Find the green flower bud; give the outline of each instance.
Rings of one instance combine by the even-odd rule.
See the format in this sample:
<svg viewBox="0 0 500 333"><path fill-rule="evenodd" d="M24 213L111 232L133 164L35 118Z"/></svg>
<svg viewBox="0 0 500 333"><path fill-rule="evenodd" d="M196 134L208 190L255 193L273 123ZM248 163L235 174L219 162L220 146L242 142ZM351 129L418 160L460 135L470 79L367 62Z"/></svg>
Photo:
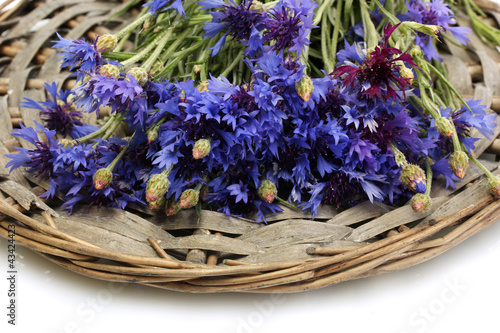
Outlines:
<svg viewBox="0 0 500 333"><path fill-rule="evenodd" d="M424 193L426 189L426 175L424 171L417 165L409 164L402 168L400 179L405 187L406 187L410 190L415 192Z"/></svg>
<svg viewBox="0 0 500 333"><path fill-rule="evenodd" d="M199 192L193 189L187 189L181 194L180 201L180 205L182 209L188 209L193 207L198 203L199 197Z"/></svg>
<svg viewBox="0 0 500 333"><path fill-rule="evenodd" d="M427 194L420 193L416 193L412 198L410 202L413 210L418 213L423 213L428 212L432 204L431 199Z"/></svg>
<svg viewBox="0 0 500 333"><path fill-rule="evenodd" d="M106 64L102 66L100 70L100 74L103 76L111 78L118 78L120 74L120 70L119 70L118 66L110 64Z"/></svg>
<svg viewBox="0 0 500 333"><path fill-rule="evenodd" d="M454 151L450 156L449 160L449 164L451 169L457 177L461 179L465 177L468 167L469 163L469 159L466 153L462 151Z"/></svg>
<svg viewBox="0 0 500 333"><path fill-rule="evenodd" d="M160 198L154 201L148 203L150 209L154 211L159 211L163 209L165 207L166 199L165 197L160 197Z"/></svg>
<svg viewBox="0 0 500 333"><path fill-rule="evenodd" d="M162 173L158 173L160 174L155 174L151 176L147 184L146 191L146 201L150 203L154 201L158 200L166 194L169 188L170 182L168 179L168 176Z"/></svg>
<svg viewBox="0 0 500 333"><path fill-rule="evenodd" d="M199 139L199 140L195 142L192 152L194 160L195 159L201 159L205 157L210 153L211 147L211 140L209 139Z"/></svg>
<svg viewBox="0 0 500 333"><path fill-rule="evenodd" d="M435 126L439 133L446 137L451 138L453 138L454 133L453 128L454 125L452 123L449 119L442 117L440 118L435 120Z"/></svg>
<svg viewBox="0 0 500 333"><path fill-rule="evenodd" d="M102 168L98 170L97 170L93 176L93 182L94 186L97 190L101 190L109 186L111 183L113 179L113 175L112 171L111 171L106 168Z"/></svg>
<svg viewBox="0 0 500 333"><path fill-rule="evenodd" d="M301 99L307 102L311 98L312 94L314 88L313 83L310 77L306 75L304 75L299 81L295 83L295 89L297 93Z"/></svg>
<svg viewBox="0 0 500 333"><path fill-rule="evenodd" d="M264 201L268 203L272 203L275 199L277 194L277 189L275 184L271 181L266 179L261 182L261 184L258 189L258 196Z"/></svg>
<svg viewBox="0 0 500 333"><path fill-rule="evenodd" d="M399 68L399 73L401 78L403 78L407 80L408 84L413 84L414 76L413 71L409 68L402 64Z"/></svg>
<svg viewBox="0 0 500 333"><path fill-rule="evenodd" d="M159 134L159 130L160 126L153 126L147 131L147 135L148 143L151 143L157 140Z"/></svg>
<svg viewBox="0 0 500 333"><path fill-rule="evenodd" d="M138 84L142 86L143 85L147 82L148 78L148 74L145 69L144 69L140 67L133 67L127 72L136 79Z"/></svg>
<svg viewBox="0 0 500 333"><path fill-rule="evenodd" d="M97 37L96 48L98 52L106 53L111 51L116 48L118 42L116 36L115 36L111 34L105 34Z"/></svg>
<svg viewBox="0 0 500 333"><path fill-rule="evenodd" d="M142 26L143 31L145 31L149 30L152 26L156 24L156 20L153 16L149 18L143 23L143 28Z"/></svg>
<svg viewBox="0 0 500 333"><path fill-rule="evenodd" d="M500 178L496 176L492 176L494 177L489 178L488 185L488 187L490 191L496 198L500 198Z"/></svg>
<svg viewBox="0 0 500 333"><path fill-rule="evenodd" d="M149 76L155 76L160 74L164 69L164 64L160 61L156 60L149 71Z"/></svg>
<svg viewBox="0 0 500 333"><path fill-rule="evenodd" d="M181 210L181 206L179 202L177 201L171 200L167 200L167 202L165 206L165 214L168 216L172 216L176 214Z"/></svg>
<svg viewBox="0 0 500 333"><path fill-rule="evenodd" d="M67 148L75 146L76 143L75 140L65 139L60 139L59 142L64 148Z"/></svg>
<svg viewBox="0 0 500 333"><path fill-rule="evenodd" d="M197 87L198 91L202 92L209 91L208 88L208 83L209 85L208 81L203 81L205 82L201 82Z"/></svg>

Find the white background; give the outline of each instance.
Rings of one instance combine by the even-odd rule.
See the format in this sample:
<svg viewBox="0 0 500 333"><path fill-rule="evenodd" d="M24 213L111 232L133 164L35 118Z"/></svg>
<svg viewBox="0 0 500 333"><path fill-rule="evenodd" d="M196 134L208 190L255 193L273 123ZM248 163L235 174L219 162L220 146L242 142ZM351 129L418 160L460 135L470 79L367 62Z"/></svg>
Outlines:
<svg viewBox="0 0 500 333"><path fill-rule="evenodd" d="M142 332L146 330L165 332L270 332L398 332L499 332L500 266L500 223L497 223L436 258L408 269L380 276L347 282L319 290L297 294L272 295L260 294L185 294L137 285L110 283L85 277L61 268L28 249L19 246L17 264L18 275L17 288L17 326L7 325L7 240L0 238L0 271L4 272L0 281L0 332Z"/></svg>

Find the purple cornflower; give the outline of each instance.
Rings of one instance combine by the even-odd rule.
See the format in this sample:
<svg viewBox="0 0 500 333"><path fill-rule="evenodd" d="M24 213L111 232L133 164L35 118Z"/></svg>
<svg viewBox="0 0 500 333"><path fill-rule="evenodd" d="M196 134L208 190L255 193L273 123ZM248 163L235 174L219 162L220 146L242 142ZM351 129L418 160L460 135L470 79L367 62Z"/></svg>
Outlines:
<svg viewBox="0 0 500 333"><path fill-rule="evenodd" d="M413 60L412 56L396 48L388 46L388 39L396 27L388 24L384 30L385 40L384 44L376 47L374 51L370 52L366 57L363 62L358 65L353 63L349 63L336 67L333 73L334 78L338 78L345 75L343 87L361 87L361 93L372 99L374 95L385 100L392 98L393 99L400 98L397 91L402 91L403 95L405 94L405 88L410 85L409 80L404 78L400 77L398 71L400 67L400 62L405 62L411 65L416 66Z"/></svg>
<svg viewBox="0 0 500 333"><path fill-rule="evenodd" d="M186 15L183 8L182 3L183 0L153 0L143 5L143 7L149 7L151 8L147 11L153 14L157 14L164 10L173 9L177 11L177 12L185 17L186 17Z"/></svg>
<svg viewBox="0 0 500 333"><path fill-rule="evenodd" d="M240 4L236 4L233 0L228 4L221 0L204 0L197 3L204 9L212 9L221 8L221 10L209 12L212 16L212 22L206 22L203 28L206 32L203 37L206 38L213 38L220 32L225 29L224 33L212 49L212 56L216 55L224 45L227 36L231 36L235 40L240 41L243 45L247 46L246 52L252 54L258 51L262 48L262 36L261 32L265 27L267 17L265 12L255 6L253 0L243 0Z"/></svg>
<svg viewBox="0 0 500 333"><path fill-rule="evenodd" d="M81 121L82 115L80 111L75 109L72 102L67 99L71 93L70 91L62 91L58 92L58 87L56 83L44 84L45 89L49 94L51 98L45 101L37 102L31 99L27 98L19 105L22 107L40 110L41 117L48 130L55 130L64 137L70 135L74 138L80 138L95 131L99 128L90 124L85 124Z"/></svg>
<svg viewBox="0 0 500 333"><path fill-rule="evenodd" d="M22 166L28 167L30 171L36 172L36 176L48 177L52 177L53 173L54 164L59 154L62 147L59 143L59 141L54 140L56 133L54 130L49 130L45 128L40 124L35 122L37 128L25 127L22 123L20 124L21 128L12 130L12 135L23 139L34 145L34 148L30 149L19 147L13 148L19 151L19 153L10 154L6 154L6 156L13 159L6 164L6 168L11 167L11 172L16 169ZM45 136L47 141L43 138L39 138L37 131L38 130L42 131Z"/></svg>
<svg viewBox="0 0 500 333"><path fill-rule="evenodd" d="M409 20L428 25L435 25L443 28L445 32L449 30L458 41L464 45L469 41L467 34L471 32L471 30L465 27L449 26L455 24L453 12L443 0L433 0L429 1L415 0L409 0L406 4L408 11L406 14ZM422 49L428 61L432 59L437 60L441 59L432 41L433 38L429 35L422 33L417 33L416 42Z"/></svg>
<svg viewBox="0 0 500 333"><path fill-rule="evenodd" d="M290 51L296 51L299 57L304 47L311 45L307 37L312 29L318 27L313 24L313 18L314 14L313 10L317 7L316 3L309 0L280 0L268 15L269 19L266 22L266 29L264 33L264 43L273 42L272 50L282 51L286 49Z"/></svg>

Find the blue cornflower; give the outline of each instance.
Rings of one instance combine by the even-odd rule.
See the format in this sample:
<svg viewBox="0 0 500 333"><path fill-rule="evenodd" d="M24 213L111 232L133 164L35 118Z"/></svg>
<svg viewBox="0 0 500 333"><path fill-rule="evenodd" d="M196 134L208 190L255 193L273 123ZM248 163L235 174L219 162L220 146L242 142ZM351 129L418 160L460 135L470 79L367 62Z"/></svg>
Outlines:
<svg viewBox="0 0 500 333"><path fill-rule="evenodd" d="M51 130L55 130L63 136L70 135L74 138L79 138L98 130L98 127L93 125L85 124L81 121L82 115L80 111L75 109L72 102L67 99L72 92L62 90L58 93L58 87L56 83L51 84L44 84L45 88L51 97L47 101L37 102L28 98L19 105L23 107L41 110L40 111L41 117L47 129Z"/></svg>
<svg viewBox="0 0 500 333"><path fill-rule="evenodd" d="M246 54L254 54L262 48L262 31L265 27L267 17L262 8L258 8L254 5L253 0L243 0L240 4L236 4L233 0L228 4L221 0L205 0L197 3L204 9L212 9L221 8L217 11L209 12L212 16L212 22L206 22L203 28L206 32L203 37L206 38L214 38L217 34L225 29L224 33L212 49L212 56L216 55L224 45L227 36L231 36L235 40L239 41L247 47Z"/></svg>
<svg viewBox="0 0 500 333"><path fill-rule="evenodd" d="M103 61L100 54L97 50L96 41L92 44L89 43L83 40L78 40L66 39L57 34L60 40L54 42L53 48L63 49L63 52L58 54L63 61L61 65L62 68L69 67L70 71L77 67L81 70L77 75L77 80L83 80L85 73L96 73L102 65Z"/></svg>
<svg viewBox="0 0 500 333"><path fill-rule="evenodd" d="M429 1L417 0L409 0L406 4L408 11L405 15L412 21L428 25L435 25L443 28L445 32L449 30L458 41L464 45L469 41L468 34L472 31L468 28L454 26L450 26L455 24L453 12L443 0L433 0ZM429 35L421 33L417 34L416 42L422 49L428 61L432 59L437 60L441 59L432 41L433 38Z"/></svg>
<svg viewBox="0 0 500 333"><path fill-rule="evenodd" d="M311 44L307 37L312 29L318 27L313 24L313 18L314 14L313 10L317 7L316 3L309 0L280 0L268 15L269 19L266 22L266 29L264 33L264 43L274 42L275 44L270 49L275 50L282 51L286 49L290 51L296 51L299 57L304 48Z"/></svg>
<svg viewBox="0 0 500 333"><path fill-rule="evenodd" d="M20 153L6 154L6 156L13 159L6 164L6 168L11 167L11 172L16 169L22 166L29 168L29 171L35 172L37 176L50 177L53 175L53 169L54 163L60 153L61 146L58 141L54 140L56 133L54 130L48 130L39 123L35 122L36 128L26 127L21 123L20 124L21 128L12 130L12 136L18 137L23 139L34 145L34 148L30 149L19 147L14 148ZM38 136L37 130L42 131L48 141L46 142Z"/></svg>
<svg viewBox="0 0 500 333"><path fill-rule="evenodd" d="M183 0L153 0L143 5L143 7L149 7L151 8L147 11L150 13L154 14L158 14L162 11L168 10L169 9L173 9L177 11L177 12L185 17L186 17L182 4Z"/></svg>

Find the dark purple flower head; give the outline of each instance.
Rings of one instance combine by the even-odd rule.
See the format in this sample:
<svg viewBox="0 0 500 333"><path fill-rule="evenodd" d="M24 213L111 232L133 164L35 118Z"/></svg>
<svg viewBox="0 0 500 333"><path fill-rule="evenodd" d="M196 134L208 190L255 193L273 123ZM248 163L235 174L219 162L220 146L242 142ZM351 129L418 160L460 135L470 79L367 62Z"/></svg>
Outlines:
<svg viewBox="0 0 500 333"><path fill-rule="evenodd" d="M298 0L280 0L268 15L269 19L266 23L266 29L264 33L264 43L273 42L272 50L282 51L286 49L290 51L296 51L299 57L304 47L311 44L307 37L310 32L310 30L317 27L313 23L314 10L317 6L314 2L307 0L300 1Z"/></svg>
<svg viewBox="0 0 500 333"><path fill-rule="evenodd" d="M205 33L204 38L214 38L217 34L225 29L225 31L223 35L212 49L212 56L216 55L224 45L226 37L229 36L247 46L247 53L252 53L256 52L262 48L262 37L261 32L265 27L265 23L267 19L266 13L261 8L257 8L252 0L245 0L238 4L231 0L229 5L222 0L204 0L197 3L204 9L218 9L220 10L210 12L213 17L212 22L205 23L204 27Z"/></svg>
<svg viewBox="0 0 500 333"><path fill-rule="evenodd" d="M96 126L85 124L81 121L82 115L80 111L76 110L72 102L68 100L71 91L62 91L58 92L57 84L53 83L51 84L44 84L44 86L51 98L45 101L37 102L31 99L27 98L19 105L23 107L41 110L40 111L41 117L47 129L56 131L63 136L71 135L74 138L79 138L98 129Z"/></svg>
<svg viewBox="0 0 500 333"><path fill-rule="evenodd" d="M405 15L412 21L427 25L433 25L441 27L445 31L449 30L459 42L465 45L469 40L468 35L471 31L469 28L453 26L454 22L454 15L452 11L443 0L433 0L429 1L417 0L408 0L406 4L408 11ZM429 35L418 32L416 42L422 49L428 60L432 59L437 60L441 59L433 43L433 38Z"/></svg>
<svg viewBox="0 0 500 333"><path fill-rule="evenodd" d="M405 94L405 88L410 85L409 80L399 76L399 70L402 62L415 66L412 56L396 48L388 46L388 40L395 27L389 24L384 30L385 36L385 41L383 45L377 47L367 55L363 62L359 64L349 63L336 67L332 75L336 78L346 75L344 79L344 87L361 87L361 93L371 98L375 96L384 100L391 99L399 99L398 90Z"/></svg>

